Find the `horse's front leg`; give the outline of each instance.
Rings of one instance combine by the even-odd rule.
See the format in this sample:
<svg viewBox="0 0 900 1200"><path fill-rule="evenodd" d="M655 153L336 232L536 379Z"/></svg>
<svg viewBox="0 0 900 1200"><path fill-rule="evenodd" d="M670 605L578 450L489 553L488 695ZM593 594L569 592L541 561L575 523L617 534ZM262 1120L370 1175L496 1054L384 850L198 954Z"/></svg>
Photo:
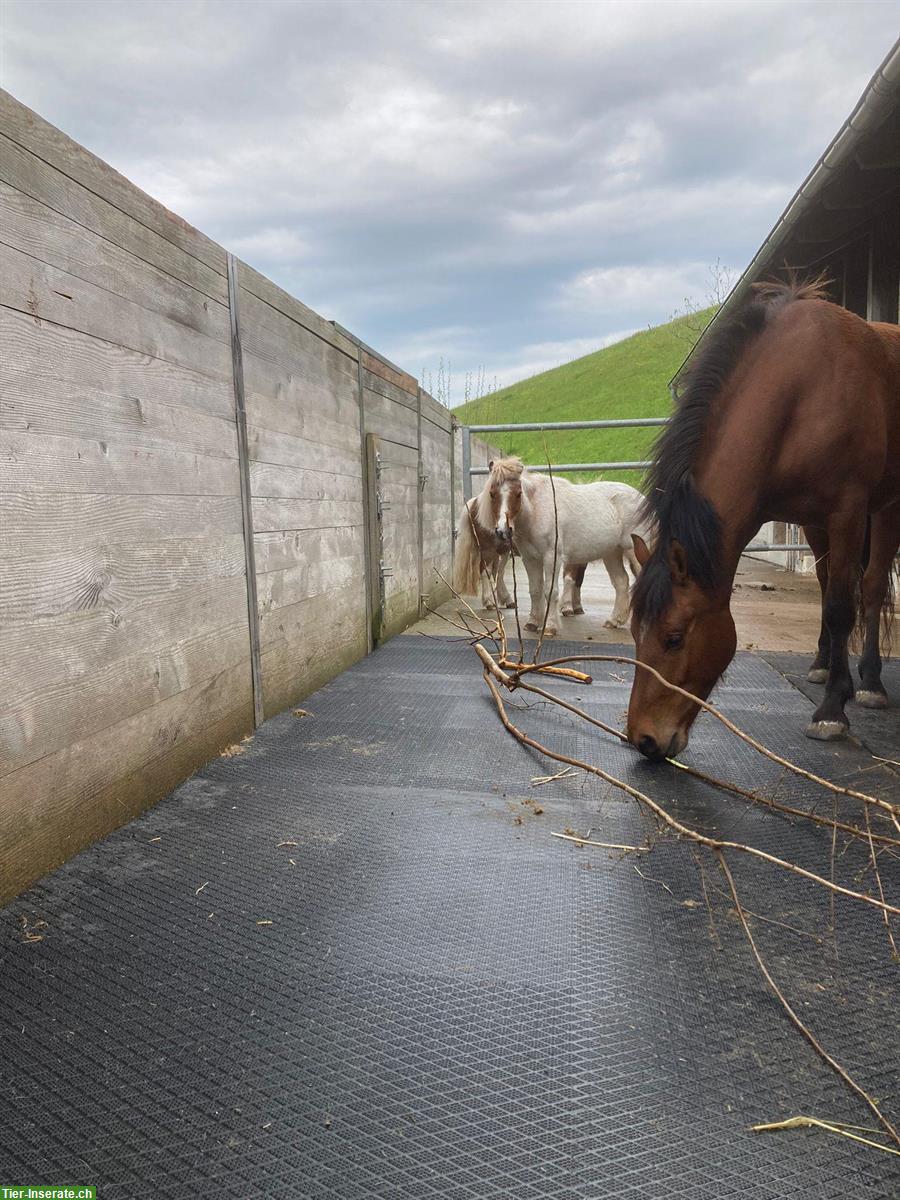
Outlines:
<svg viewBox="0 0 900 1200"><path fill-rule="evenodd" d="M508 553L498 555L496 574L496 592L498 603L502 608L510 608L514 607L514 601L507 588L505 580L506 565L510 558Z"/></svg>
<svg viewBox="0 0 900 1200"><path fill-rule="evenodd" d="M543 604L538 628L542 627L546 618L545 632L547 636L556 636L559 630L561 622L561 616L559 606L559 581L560 563L556 561L557 556L552 552L543 561Z"/></svg>
<svg viewBox="0 0 900 1200"><path fill-rule="evenodd" d="M618 549L604 557L603 561L615 591L615 603L611 617L605 621L605 628L618 628L627 622L629 607L629 586L627 573L624 566L622 550Z"/></svg>
<svg viewBox="0 0 900 1200"><path fill-rule="evenodd" d="M863 577L861 595L865 625L865 639L863 652L859 664L861 686L856 695L857 703L866 708L884 708L888 706L888 696L881 680L880 640L882 609L888 593L894 557L900 544L900 506L896 505L872 517L869 561Z"/></svg>
<svg viewBox="0 0 900 1200"><path fill-rule="evenodd" d="M850 726L843 708L854 692L848 657L848 640L855 622L857 582L865 537L866 521L863 502L854 511L835 514L828 526L829 564L827 585L824 599L823 614L830 640L829 672L823 701L816 710L806 732L809 737L819 740L832 740L843 737Z"/></svg>
<svg viewBox="0 0 900 1200"><path fill-rule="evenodd" d="M542 625L544 618L544 589L543 584L544 570L542 557L527 554L523 551L522 556L528 578L531 610L528 619L525 624L525 629L529 631L537 631Z"/></svg>
<svg viewBox="0 0 900 1200"><path fill-rule="evenodd" d="M821 620L817 651L815 658L809 669L807 676L810 683L826 683L829 674L830 652L830 636L825 619L825 596L828 583L828 535L824 529L812 527L804 527L804 532L815 559L815 569L821 592Z"/></svg>

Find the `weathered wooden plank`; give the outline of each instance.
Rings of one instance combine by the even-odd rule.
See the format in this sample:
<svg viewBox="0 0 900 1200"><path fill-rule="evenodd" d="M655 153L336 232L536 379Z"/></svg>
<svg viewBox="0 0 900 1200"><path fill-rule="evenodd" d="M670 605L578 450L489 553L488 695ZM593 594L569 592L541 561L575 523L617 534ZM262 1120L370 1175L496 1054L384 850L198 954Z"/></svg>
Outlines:
<svg viewBox="0 0 900 1200"><path fill-rule="evenodd" d="M327 461L329 467L337 473L358 477L361 473L358 449L342 450L333 446L324 446L318 441L275 432L254 426L248 426L248 442L251 461L305 469L321 469L323 461Z"/></svg>
<svg viewBox="0 0 900 1200"><path fill-rule="evenodd" d="M0 431L0 477L4 491L23 493L38 492L230 496L240 493L237 460L198 454L120 446L90 439Z"/></svg>
<svg viewBox="0 0 900 1200"><path fill-rule="evenodd" d="M261 616L270 612L316 596L333 595L342 587L353 584L360 579L360 560L359 556L306 563L285 570L271 571L259 577L259 611Z"/></svg>
<svg viewBox="0 0 900 1200"><path fill-rule="evenodd" d="M188 367L218 380L231 380L231 346L205 335L199 320L196 328L174 317L164 316L0 243L0 304L32 316L35 321L49 321L140 353Z"/></svg>
<svg viewBox="0 0 900 1200"><path fill-rule="evenodd" d="M133 543L162 538L201 539L240 534L242 527L240 500L236 497L76 494L35 493L0 493L0 554L47 553L65 547L69 550L98 544Z"/></svg>
<svg viewBox="0 0 900 1200"><path fill-rule="evenodd" d="M415 410L398 405L366 388L363 393L363 407L366 432L374 434L384 440L408 447L417 453L417 423Z"/></svg>
<svg viewBox="0 0 900 1200"><path fill-rule="evenodd" d="M0 902L6 901L37 877L54 868L83 847L139 814L215 755L253 729L249 666L241 663L200 684L0 779Z"/></svg>
<svg viewBox="0 0 900 1200"><path fill-rule="evenodd" d="M401 591L395 592L388 596L385 607L384 636L389 637L401 632L415 622L418 618L418 594L417 581L413 580L413 585Z"/></svg>
<svg viewBox="0 0 900 1200"><path fill-rule="evenodd" d="M238 263L240 287L271 308L297 325L312 332L323 342L332 346L354 361L358 358L357 348L353 342L337 331L332 324L267 278L242 261Z"/></svg>
<svg viewBox="0 0 900 1200"><path fill-rule="evenodd" d="M363 520L362 505L361 501L344 501L267 498L253 497L253 526L255 532L319 529L348 526L361 526Z"/></svg>
<svg viewBox="0 0 900 1200"><path fill-rule="evenodd" d="M0 133L0 179L12 187L71 219L86 230L102 237L219 303L227 304L227 283L223 275L51 165Z"/></svg>
<svg viewBox="0 0 900 1200"><path fill-rule="evenodd" d="M326 561L331 559L356 558L362 570L363 535L359 525L336 528L321 528L305 530L281 530L255 534L256 562L258 575L292 568L299 564Z"/></svg>
<svg viewBox="0 0 900 1200"><path fill-rule="evenodd" d="M234 421L234 399L232 378L215 379L189 367L146 355L68 328L37 320L31 315L0 306L0 343L4 348L4 360L25 371L45 374L90 389L212 414Z"/></svg>
<svg viewBox="0 0 900 1200"><path fill-rule="evenodd" d="M43 653L30 665L28 675L6 692L0 704L0 777L55 752L210 679L231 666L249 662L249 640L245 602L220 619L221 623L188 637L182 637L157 650L133 653L78 674L68 657L61 663L46 663L43 670L39 669Z"/></svg>
<svg viewBox="0 0 900 1200"><path fill-rule="evenodd" d="M7 92L0 88L0 128L7 137L108 201L163 237L208 265L224 277L226 273L226 255L222 248L141 190L134 184L18 101Z"/></svg>
<svg viewBox="0 0 900 1200"><path fill-rule="evenodd" d="M301 601L288 607L275 609L262 616L261 626L264 648L262 657L266 715L270 716L301 700L366 654L366 637L363 580L359 580L333 591Z"/></svg>
<svg viewBox="0 0 900 1200"><path fill-rule="evenodd" d="M422 412L423 418L429 421L449 435L453 421L451 410L434 399L428 393L422 391Z"/></svg>
<svg viewBox="0 0 900 1200"><path fill-rule="evenodd" d="M360 349L360 359L365 371L380 378L412 397L415 405L418 386L417 381L413 376L390 364L380 357L365 349Z"/></svg>
<svg viewBox="0 0 900 1200"><path fill-rule="evenodd" d="M38 618L17 624L0 626L0 650L10 702L15 709L16 697L70 680L85 680L102 673L121 660L135 656L161 656L179 642L198 638L215 629L246 619L246 589L242 578L215 580L137 604L121 612L93 611Z"/></svg>
<svg viewBox="0 0 900 1200"><path fill-rule="evenodd" d="M181 587L191 587L209 581L243 576L244 558L242 538L234 535L199 541L195 539L163 539L135 544L93 545L49 554L23 553L6 555L0 577L0 621L16 622L60 614L101 610L118 613L134 604L165 595Z"/></svg>
<svg viewBox="0 0 900 1200"><path fill-rule="evenodd" d="M44 204L0 182L0 241L44 263L216 340L231 344L227 303L217 302L105 238L90 231Z"/></svg>
<svg viewBox="0 0 900 1200"><path fill-rule="evenodd" d="M305 499L336 501L352 500L361 501L362 495L361 481L358 475L346 475L327 469L298 468L277 464L251 462L250 467L252 495L261 498ZM325 450L322 457L326 462L328 456Z"/></svg>
<svg viewBox="0 0 900 1200"><path fill-rule="evenodd" d="M417 416L418 411L416 398L397 386L367 370L363 370L363 385L366 390L380 396L405 409L409 409Z"/></svg>
<svg viewBox="0 0 900 1200"><path fill-rule="evenodd" d="M0 430L29 433L33 436L50 435L95 439L104 443L143 449L176 450L232 459L237 457L236 431L233 420L117 393L112 393L58 379L39 370L24 370L0 358Z"/></svg>
<svg viewBox="0 0 900 1200"><path fill-rule="evenodd" d="M351 392L339 396L322 385L315 385L298 377L283 374L279 377L263 378L257 368L259 361L250 355L245 375L245 390L248 421L259 428L306 438L346 450L353 447L355 437L358 444L358 399Z"/></svg>

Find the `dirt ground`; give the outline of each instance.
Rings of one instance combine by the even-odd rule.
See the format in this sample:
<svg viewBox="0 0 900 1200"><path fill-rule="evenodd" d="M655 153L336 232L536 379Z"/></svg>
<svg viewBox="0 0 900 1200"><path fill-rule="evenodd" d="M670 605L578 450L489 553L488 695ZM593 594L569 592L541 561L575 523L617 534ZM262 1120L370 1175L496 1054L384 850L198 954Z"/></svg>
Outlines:
<svg viewBox="0 0 900 1200"><path fill-rule="evenodd" d="M745 556L741 561L735 581L732 608L738 631L738 648L814 654L819 630L819 589L815 576L788 572L758 559ZM614 593L602 563L593 563L588 569L582 590L585 615L562 618L560 637L566 640L620 643L631 640L629 629L605 629L604 622L612 611ZM443 636L456 632L446 619L456 621L462 605L457 601L451 601L409 629L407 633ZM520 561L516 577L521 610L527 612L527 580ZM515 636L515 618L511 611L505 614L508 631ZM511 572L507 570L507 585L512 590Z"/></svg>

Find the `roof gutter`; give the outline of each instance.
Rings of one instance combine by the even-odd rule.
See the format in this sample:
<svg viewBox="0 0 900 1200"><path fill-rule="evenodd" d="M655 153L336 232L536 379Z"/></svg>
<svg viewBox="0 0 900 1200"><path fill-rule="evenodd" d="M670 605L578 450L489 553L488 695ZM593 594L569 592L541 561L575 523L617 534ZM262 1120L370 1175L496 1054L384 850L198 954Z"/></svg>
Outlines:
<svg viewBox="0 0 900 1200"><path fill-rule="evenodd" d="M900 40L898 40L873 76L850 115L796 192L771 231L714 316L699 340L698 345L724 313L731 310L744 299L761 272L772 260L795 224L808 210L837 172L845 166L855 152L861 139L879 124L893 104L895 94L900 86ZM678 379L693 351L691 351L670 381L669 387L672 392Z"/></svg>

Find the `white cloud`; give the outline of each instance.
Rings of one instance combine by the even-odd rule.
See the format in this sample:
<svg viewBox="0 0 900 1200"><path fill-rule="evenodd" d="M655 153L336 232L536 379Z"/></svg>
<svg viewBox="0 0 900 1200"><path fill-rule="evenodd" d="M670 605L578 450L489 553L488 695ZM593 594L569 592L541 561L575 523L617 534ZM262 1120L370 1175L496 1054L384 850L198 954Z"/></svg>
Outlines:
<svg viewBox="0 0 900 1200"><path fill-rule="evenodd" d="M581 272L563 284L555 302L565 309L598 314L657 312L662 309L670 313L687 299L700 303L706 302L712 284L709 265L697 262L675 264L636 264L591 268Z"/></svg>
<svg viewBox="0 0 900 1200"><path fill-rule="evenodd" d="M739 267L748 261L811 164L830 139L896 35L894 7L870 1L803 5L790 2L655 3L512 0L487 5L469 0L303 0L4 0L0 71L5 87L199 228L409 368L435 370L440 356L509 378L565 360L568 350L663 318L688 295L703 297L706 265L719 259Z"/></svg>

